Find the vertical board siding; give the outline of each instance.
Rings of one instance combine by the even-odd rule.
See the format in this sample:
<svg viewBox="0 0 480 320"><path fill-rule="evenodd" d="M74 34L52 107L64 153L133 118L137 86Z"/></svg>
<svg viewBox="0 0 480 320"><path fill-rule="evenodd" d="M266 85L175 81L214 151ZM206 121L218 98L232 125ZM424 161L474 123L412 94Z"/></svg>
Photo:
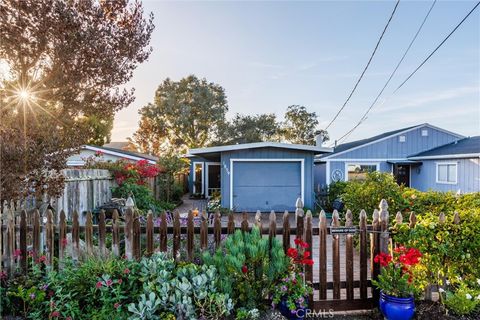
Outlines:
<svg viewBox="0 0 480 320"><path fill-rule="evenodd" d="M399 142L399 135L396 135L384 140L347 152L338 155L331 158L348 159L386 159L384 158L397 159L405 158L408 156L456 141L461 138L458 136L426 126L409 131L403 135L407 138L405 142ZM423 129L428 130L428 136L425 137L420 134Z"/></svg>

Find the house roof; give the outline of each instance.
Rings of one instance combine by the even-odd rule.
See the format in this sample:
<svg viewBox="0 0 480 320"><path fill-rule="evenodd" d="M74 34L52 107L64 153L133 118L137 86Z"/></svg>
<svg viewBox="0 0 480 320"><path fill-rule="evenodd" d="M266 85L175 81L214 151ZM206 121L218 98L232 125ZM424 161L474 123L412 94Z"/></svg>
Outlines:
<svg viewBox="0 0 480 320"><path fill-rule="evenodd" d="M452 134L457 136L460 138L464 138L464 136L446 130L432 125L427 123L417 125L403 128L391 131L386 132L372 137L360 140L350 142L339 145L335 147L333 153L316 158L321 161L322 160L336 155L342 153L382 140L419 128L424 127L428 127L432 128Z"/></svg>
<svg viewBox="0 0 480 320"><path fill-rule="evenodd" d="M316 154L324 153L328 153L333 151L333 149L329 148L309 145L293 144L273 142L257 142L255 143L250 143L231 145L211 147L204 148L190 149L189 152L190 155L199 155L217 153L228 151L243 150L247 149L262 148L279 148L297 150L303 151L312 152Z"/></svg>
<svg viewBox="0 0 480 320"><path fill-rule="evenodd" d="M94 151L99 151L111 155L132 160L148 160L150 164L155 164L160 159L157 157L152 155L135 152L103 146L101 147L97 146L85 145L81 147L84 149Z"/></svg>
<svg viewBox="0 0 480 320"><path fill-rule="evenodd" d="M480 157L480 136L475 136L473 137L468 137L436 148L413 155L408 157L410 159L427 159L450 158L459 158Z"/></svg>

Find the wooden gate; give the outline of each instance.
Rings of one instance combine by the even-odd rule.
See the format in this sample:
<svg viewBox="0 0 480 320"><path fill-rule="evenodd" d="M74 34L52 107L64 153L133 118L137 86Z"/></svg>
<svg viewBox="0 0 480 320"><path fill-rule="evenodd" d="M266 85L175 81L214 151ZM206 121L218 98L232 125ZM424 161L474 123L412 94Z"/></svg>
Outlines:
<svg viewBox="0 0 480 320"><path fill-rule="evenodd" d="M197 217L191 212L184 218L177 211L173 215L163 212L155 221L151 211L143 222L135 211L128 209L122 220L114 212L112 224L107 225L104 212L100 213L98 225L93 225L92 214L88 212L85 225L81 227L77 212L72 213L73 220L67 223L66 214L62 210L56 218L50 210L44 220L40 216L38 210L28 214L25 210L15 210L15 204L4 204L0 219L0 271L5 270L11 275L13 270L20 268L25 272L27 267L27 251L46 255L47 263L53 265L54 258L58 257L59 263L54 267L61 267L62 260L69 251L73 259L79 259L83 256L93 255L103 257L109 248L113 256L124 256L129 259L140 259L142 255L149 256L155 251L169 251L177 260L182 249L186 254L185 259L193 262L195 238L200 239L199 244L202 250L207 250L209 239L217 247L221 246L223 235L231 234L237 229L248 231L254 226L258 226L265 237L276 237L282 242L285 252L292 246L295 238L301 238L310 245L314 266L306 266L305 280L313 285L314 291L309 300L310 308L317 312L372 309L378 296L370 281L379 274L379 266L373 262L373 257L379 252L388 252L389 237L388 230L388 205L383 199L378 210L373 211L372 224L367 224L367 213L362 210L359 214L359 222L354 222L350 210L345 214L345 223L341 224L338 211L334 211L331 222L327 220L325 212L321 212L318 221L313 225L314 218L309 210L304 214L302 202L298 199L294 221L291 213L285 212L278 226L275 211L270 213L267 227L262 224L261 213L257 212L254 222L248 221L248 214L244 213L240 219L230 212L222 221L220 214L212 214L210 220L204 212ZM106 248L105 240L108 233L112 233L112 247ZM146 246L141 248L141 236L146 237ZM172 239L172 248L167 247L168 238ZM93 246L95 237L99 246ZM120 244L123 236L124 248ZM67 242L71 249L66 251ZM80 246L82 236L84 245Z"/></svg>

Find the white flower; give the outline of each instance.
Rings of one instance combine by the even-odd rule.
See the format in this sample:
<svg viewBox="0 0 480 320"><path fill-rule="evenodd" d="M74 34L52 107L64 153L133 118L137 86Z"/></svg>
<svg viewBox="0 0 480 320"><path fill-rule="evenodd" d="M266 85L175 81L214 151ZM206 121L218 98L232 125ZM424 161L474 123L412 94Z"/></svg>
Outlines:
<svg viewBox="0 0 480 320"><path fill-rule="evenodd" d="M446 280L446 284L449 285L450 285L450 281L448 280Z"/></svg>
<svg viewBox="0 0 480 320"><path fill-rule="evenodd" d="M479 300L480 300L480 294L474 299Z"/></svg>
<svg viewBox="0 0 480 320"><path fill-rule="evenodd" d="M472 296L471 295L467 293L466 295L466 299L471 300L472 298Z"/></svg>
<svg viewBox="0 0 480 320"><path fill-rule="evenodd" d="M462 277L458 276L457 275L457 280L460 281L462 281Z"/></svg>
<svg viewBox="0 0 480 320"><path fill-rule="evenodd" d="M437 290L441 293L445 292L446 291L442 288L440 288Z"/></svg>
<svg viewBox="0 0 480 320"><path fill-rule="evenodd" d="M477 279L477 282L480 286L480 279Z"/></svg>

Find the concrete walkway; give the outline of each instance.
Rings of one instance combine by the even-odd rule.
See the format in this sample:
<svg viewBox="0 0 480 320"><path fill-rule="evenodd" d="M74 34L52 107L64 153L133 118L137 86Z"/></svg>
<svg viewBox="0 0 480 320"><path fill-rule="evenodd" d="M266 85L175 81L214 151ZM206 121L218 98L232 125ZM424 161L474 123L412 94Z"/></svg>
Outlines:
<svg viewBox="0 0 480 320"><path fill-rule="evenodd" d="M179 210L180 214L188 213L189 210L197 209L201 211L206 210L208 200L204 199L190 199L190 195L191 194L187 193L182 198L183 203L174 210Z"/></svg>

